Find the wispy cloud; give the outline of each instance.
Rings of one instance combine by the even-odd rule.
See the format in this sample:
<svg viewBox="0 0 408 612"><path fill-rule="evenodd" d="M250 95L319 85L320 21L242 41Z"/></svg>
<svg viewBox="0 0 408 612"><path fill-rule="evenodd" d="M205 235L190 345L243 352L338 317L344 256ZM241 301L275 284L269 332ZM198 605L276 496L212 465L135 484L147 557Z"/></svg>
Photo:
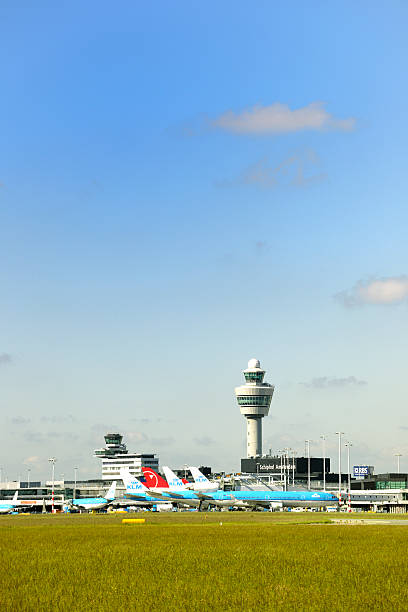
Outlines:
<svg viewBox="0 0 408 612"><path fill-rule="evenodd" d="M277 187L286 185L298 187L304 187L312 183L320 182L328 177L325 172L319 172L320 161L319 157L315 151L311 149L302 151L298 151L288 156L282 161L276 165L270 164L268 157L265 157L247 167L235 178L231 180L216 181L216 185L220 187L233 187L239 185L255 186L261 189L272 189Z"/></svg>
<svg viewBox="0 0 408 612"><path fill-rule="evenodd" d="M25 425L30 423L31 421L31 419L19 416L17 416L12 418L11 417L10 422L14 425Z"/></svg>
<svg viewBox="0 0 408 612"><path fill-rule="evenodd" d="M226 131L243 134L270 134L295 132L305 130L331 130L350 131L354 129L356 122L355 118L339 119L328 113L323 102L317 101L298 109L291 110L288 105L277 103L268 106L256 105L251 108L236 113L230 110L210 121L211 126Z"/></svg>
<svg viewBox="0 0 408 612"><path fill-rule="evenodd" d="M29 457L28 457L23 460L23 464L28 465L39 464L41 463L41 459L37 456L31 456Z"/></svg>
<svg viewBox="0 0 408 612"><path fill-rule="evenodd" d="M69 414L65 415L53 415L49 416L45 415L40 418L41 423L51 423L55 424L68 423L75 423L77 420L73 415Z"/></svg>
<svg viewBox="0 0 408 612"><path fill-rule="evenodd" d="M408 276L403 275L398 277L385 277L377 279L365 280L359 280L351 289L337 293L333 298L346 307L351 308L369 304L390 305L400 303L408 299Z"/></svg>
<svg viewBox="0 0 408 612"><path fill-rule="evenodd" d="M47 432L39 431L29 431L24 434L24 438L28 443L43 444L48 444L50 440L57 439L62 439L67 442L71 442L75 441L79 439L79 435L75 433L71 432L61 431L51 431Z"/></svg>
<svg viewBox="0 0 408 612"><path fill-rule="evenodd" d="M197 445L202 446L210 446L215 444L215 440L210 437L206 436L202 436L204 437L200 437L194 438L194 441Z"/></svg>
<svg viewBox="0 0 408 612"><path fill-rule="evenodd" d="M8 364L12 362L12 357L10 354L6 353L0 353L0 366Z"/></svg>
<svg viewBox="0 0 408 612"><path fill-rule="evenodd" d="M355 376L350 376L342 378L332 377L320 377L314 378L309 382L300 383L305 387L315 389L327 389L334 388L338 389L350 387L363 386L367 384L367 382L362 380L357 379Z"/></svg>

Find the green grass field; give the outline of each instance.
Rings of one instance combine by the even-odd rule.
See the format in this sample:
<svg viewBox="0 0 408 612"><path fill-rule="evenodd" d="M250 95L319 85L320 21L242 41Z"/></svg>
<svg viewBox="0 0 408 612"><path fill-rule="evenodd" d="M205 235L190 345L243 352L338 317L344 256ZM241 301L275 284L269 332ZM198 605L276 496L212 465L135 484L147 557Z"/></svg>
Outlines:
<svg viewBox="0 0 408 612"><path fill-rule="evenodd" d="M201 610L408 610L407 563L405 551L408 540L408 525L333 525L330 516L322 513L179 513L163 514L141 513L133 516L146 518L146 525L121 525L122 515L0 516L0 549L1 557L0 610L12 610Z"/></svg>

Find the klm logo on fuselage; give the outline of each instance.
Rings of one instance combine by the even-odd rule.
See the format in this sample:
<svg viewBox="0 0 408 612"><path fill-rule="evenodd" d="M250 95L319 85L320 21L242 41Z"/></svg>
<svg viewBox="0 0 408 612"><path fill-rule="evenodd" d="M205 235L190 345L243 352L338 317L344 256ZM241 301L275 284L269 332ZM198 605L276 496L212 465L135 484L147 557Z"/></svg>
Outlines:
<svg viewBox="0 0 408 612"><path fill-rule="evenodd" d="M143 490L141 483L134 482L130 482L132 483L129 483L127 488L130 489Z"/></svg>

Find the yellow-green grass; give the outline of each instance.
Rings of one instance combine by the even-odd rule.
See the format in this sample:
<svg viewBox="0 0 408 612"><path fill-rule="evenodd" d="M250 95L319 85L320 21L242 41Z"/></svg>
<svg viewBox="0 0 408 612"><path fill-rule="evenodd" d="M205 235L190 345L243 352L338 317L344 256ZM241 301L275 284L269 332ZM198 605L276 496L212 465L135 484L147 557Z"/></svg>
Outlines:
<svg viewBox="0 0 408 612"><path fill-rule="evenodd" d="M154 610L246 610L408 610L407 563L405 551L408 539L408 527L396 525L335 525L330 523L330 515L319 513L176 513L166 514L146 513L135 516L147 518L145 525L122 525L123 515L31 516L0 516L0 610Z"/></svg>

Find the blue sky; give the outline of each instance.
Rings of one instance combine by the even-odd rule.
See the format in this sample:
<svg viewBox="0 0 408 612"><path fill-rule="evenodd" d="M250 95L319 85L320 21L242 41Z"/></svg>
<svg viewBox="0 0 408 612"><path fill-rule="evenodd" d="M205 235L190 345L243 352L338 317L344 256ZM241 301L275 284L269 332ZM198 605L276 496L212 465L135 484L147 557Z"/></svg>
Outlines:
<svg viewBox="0 0 408 612"><path fill-rule="evenodd" d="M127 2L3 3L1 9L2 94L0 101L2 144L0 151L1 326L0 345L1 467L11 479L31 468L32 477L48 476L47 457L56 455L59 472L69 476L78 465L82 476L99 475L99 464L90 456L110 428L123 432L131 450L157 452L163 465L205 464L236 470L244 453L245 424L232 395L249 358L259 358L276 390L269 416L264 422L264 449L290 446L302 454L305 437L316 441L311 452L319 454L319 434L326 433L336 469L336 431L340 428L353 443L353 462L373 463L378 471L393 470L396 451L408 455L405 376L408 288L406 124L407 5L402 2L292 2L156 3L152 6Z"/></svg>

